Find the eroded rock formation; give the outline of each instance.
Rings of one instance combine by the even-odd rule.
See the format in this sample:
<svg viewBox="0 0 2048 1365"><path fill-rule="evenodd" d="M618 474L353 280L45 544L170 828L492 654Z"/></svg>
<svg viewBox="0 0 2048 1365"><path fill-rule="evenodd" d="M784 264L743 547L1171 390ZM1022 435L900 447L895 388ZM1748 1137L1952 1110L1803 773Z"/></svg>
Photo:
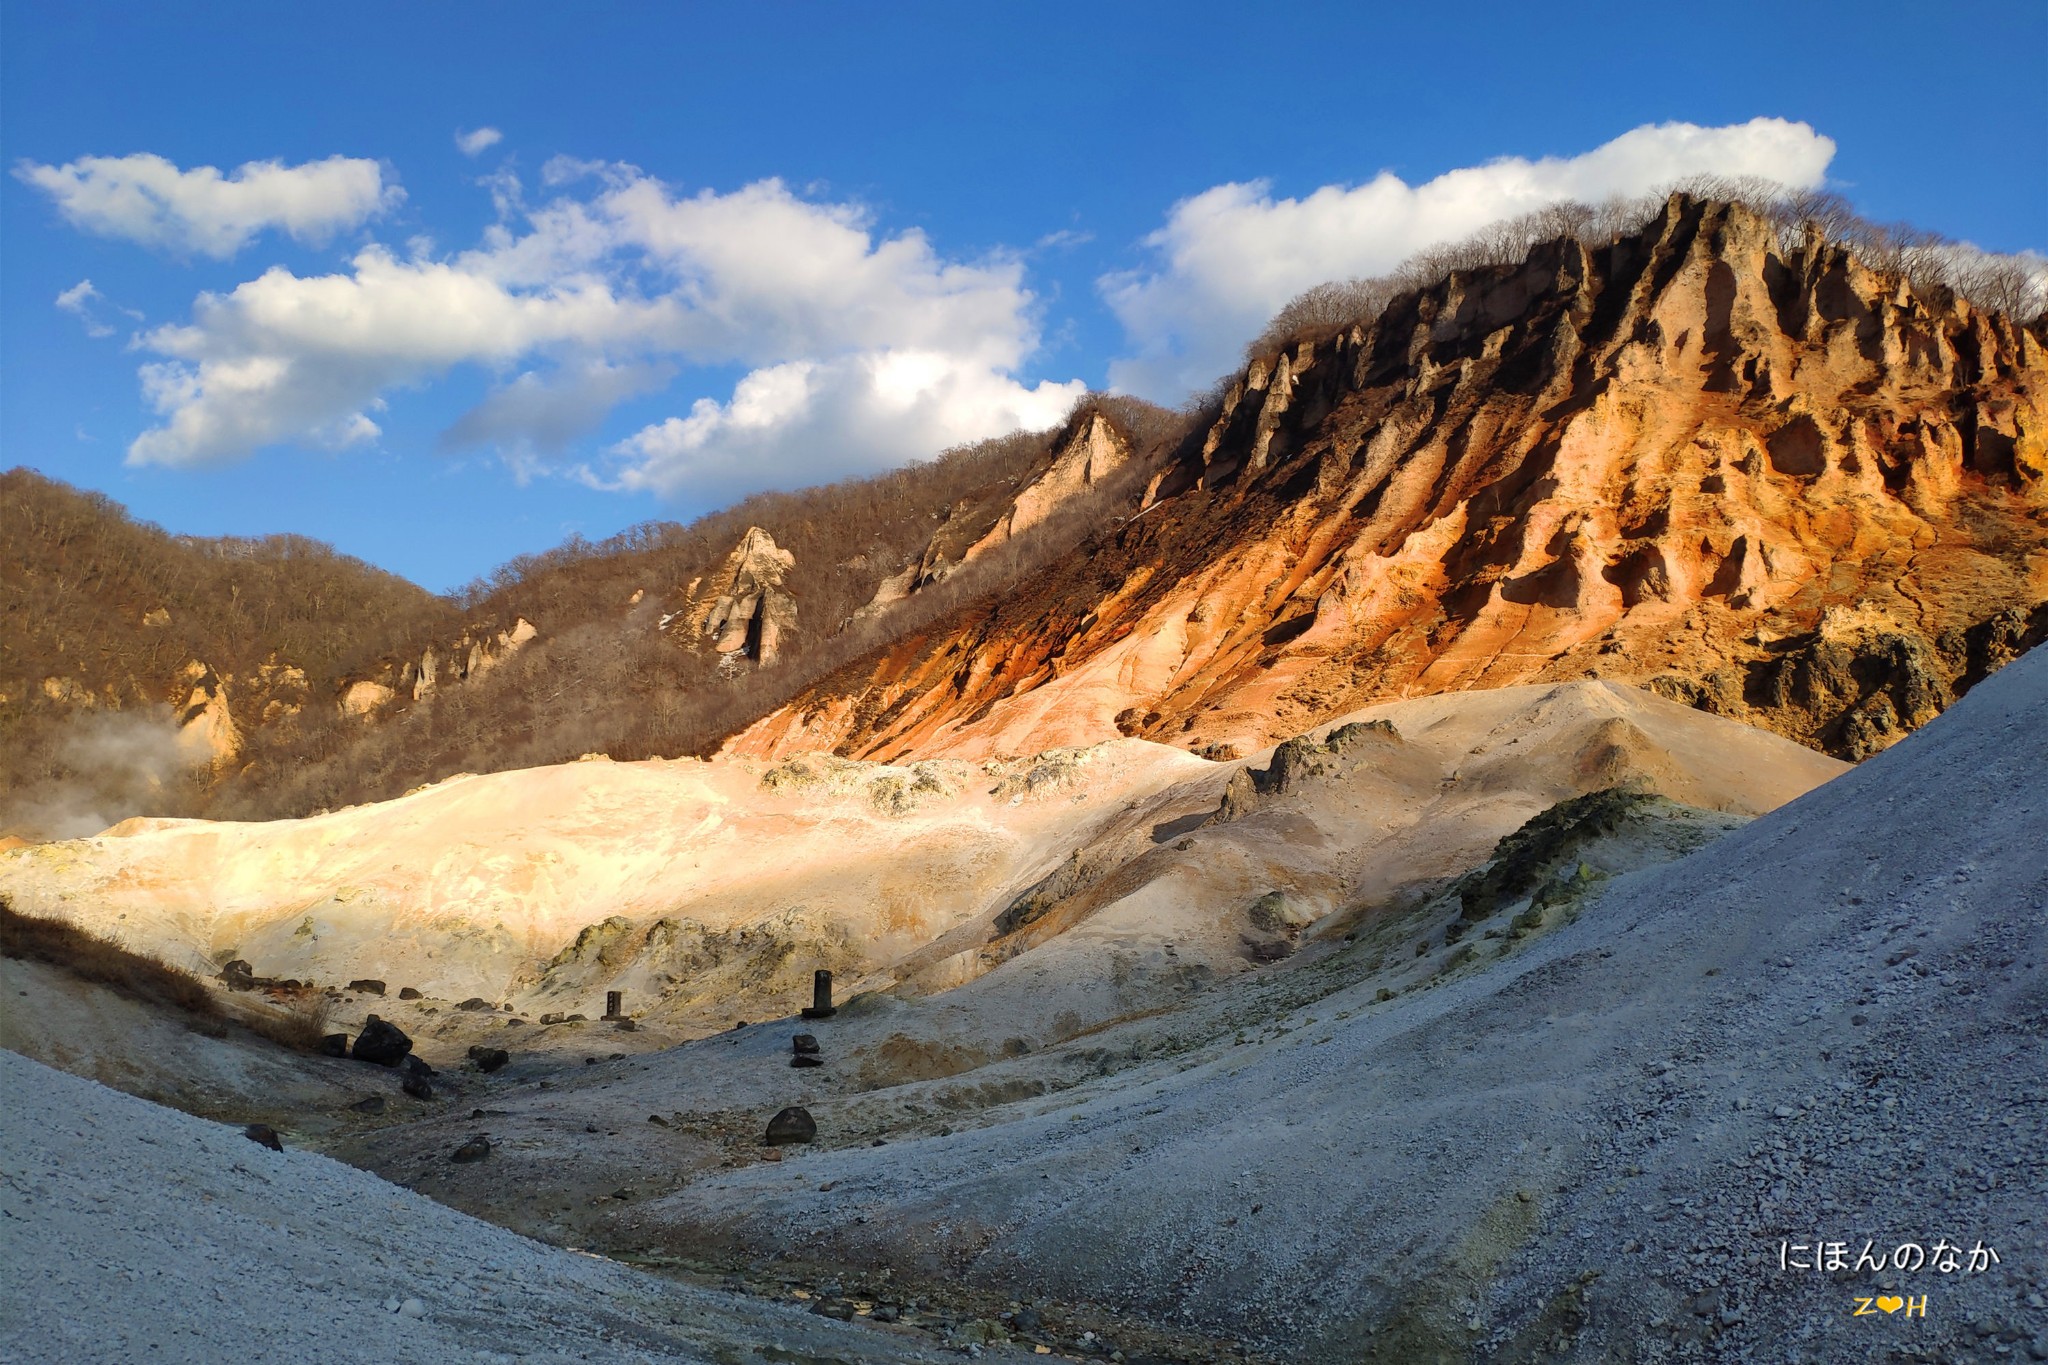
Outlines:
<svg viewBox="0 0 2048 1365"><path fill-rule="evenodd" d="M369 676L346 678L340 684L333 702L344 715L373 718L401 698L416 702L426 700L445 687L478 679L539 636L538 628L522 616L502 631L479 628L466 630L450 642L429 644L414 657L388 660Z"/></svg>
<svg viewBox="0 0 2048 1365"><path fill-rule="evenodd" d="M855 624L872 620L922 587L942 581L964 565L1002 547L1045 522L1106 481L1130 462L1134 454L1130 437L1104 412L1091 406L1075 414L1069 426L1053 440L1050 460L1011 494L991 499L967 500L955 505L935 530L920 557L881 582L873 599L852 618Z"/></svg>
<svg viewBox="0 0 2048 1365"><path fill-rule="evenodd" d="M775 662L784 636L796 626L797 603L783 587L784 578L795 563L793 555L777 546L772 536L760 527L750 527L716 572L693 582L684 590L684 607L663 617L662 627L673 630L675 622L687 622L695 635L722 657L747 660L764 667Z"/></svg>
<svg viewBox="0 0 2048 1365"><path fill-rule="evenodd" d="M1156 480L1157 504L1068 559L831 677L729 743L757 756L829 747L850 755L983 757L1134 734L1198 747L1215 742L1254 748L1385 697L1587 676L1648 683L1849 756L1873 751L1936 713L1972 679L1971 632L2025 637L2048 590L2048 353L2043 330L1868 270L1838 246L1790 242L1748 208L1676 197L1643 232L1595 249L1567 239L1537 248L1522 265L1467 272L1395 301L1378 320L1253 360L1230 386L1205 437Z"/></svg>

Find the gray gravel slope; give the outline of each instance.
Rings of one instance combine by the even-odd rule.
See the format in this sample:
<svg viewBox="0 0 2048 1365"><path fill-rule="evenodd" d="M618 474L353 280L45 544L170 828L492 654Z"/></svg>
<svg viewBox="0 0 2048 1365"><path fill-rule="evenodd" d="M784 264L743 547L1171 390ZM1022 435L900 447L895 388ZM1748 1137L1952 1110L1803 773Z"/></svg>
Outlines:
<svg viewBox="0 0 2048 1365"><path fill-rule="evenodd" d="M1617 880L1573 922L1467 975L1381 1002L1368 976L1241 1044L1125 1071L1050 1112L989 1113L974 1131L813 1156L801 1186L760 1167L705 1178L647 1211L683 1236L718 1234L745 1246L800 1245L813 1260L874 1261L1112 1304L1178 1325L1240 1337L1288 1358L1327 1360L2048 1360L2048 1042L2048 651L2036 651L1979 687L1944 718L1850 773L1682 861ZM1819 1241L1932 1248L1942 1239L1999 1253L1978 1273L1781 1270L1780 1249ZM1855 1312L1859 1298L1927 1296L1926 1316Z"/></svg>
<svg viewBox="0 0 2048 1365"><path fill-rule="evenodd" d="M530 1241L314 1153L263 1149L234 1128L180 1114L0 1050L0 1361L30 1365L59 1361L209 1365L228 1360L314 1362L579 1362L716 1361L720 1365L934 1360L944 1358L927 1340L690 1288Z"/></svg>

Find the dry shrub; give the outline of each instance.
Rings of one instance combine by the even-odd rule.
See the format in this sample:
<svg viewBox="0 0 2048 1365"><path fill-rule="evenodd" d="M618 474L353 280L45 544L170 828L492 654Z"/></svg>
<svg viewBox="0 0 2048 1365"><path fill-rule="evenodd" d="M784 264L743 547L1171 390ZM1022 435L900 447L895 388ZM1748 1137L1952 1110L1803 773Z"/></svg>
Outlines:
<svg viewBox="0 0 2048 1365"><path fill-rule="evenodd" d="M332 998L323 990L306 986L297 990L276 1009L260 1004L243 1004L238 1011L244 1026L257 1035L294 1050L315 1051L331 1030Z"/></svg>
<svg viewBox="0 0 2048 1365"><path fill-rule="evenodd" d="M21 914L4 897L0 897L0 956L49 964L85 982L102 985L129 999L210 1020L219 1019L223 1013L220 1002L198 977L147 955L130 950L116 940L63 921Z"/></svg>

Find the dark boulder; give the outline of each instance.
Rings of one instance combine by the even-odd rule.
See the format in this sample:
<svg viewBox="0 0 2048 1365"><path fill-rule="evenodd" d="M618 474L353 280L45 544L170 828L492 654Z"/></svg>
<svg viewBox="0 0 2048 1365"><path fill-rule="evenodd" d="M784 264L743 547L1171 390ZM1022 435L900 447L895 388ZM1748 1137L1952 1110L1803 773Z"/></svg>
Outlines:
<svg viewBox="0 0 2048 1365"><path fill-rule="evenodd" d="M508 1064L510 1055L506 1050L479 1045L468 1048L468 1055L478 1070L487 1073L494 1072Z"/></svg>
<svg viewBox="0 0 2048 1365"><path fill-rule="evenodd" d="M492 1011L495 1007L491 1002L481 997L471 997L457 1004L455 1008L462 1011L477 1012Z"/></svg>
<svg viewBox="0 0 2048 1365"><path fill-rule="evenodd" d="M348 1057L349 1039L346 1033L336 1033L323 1036L319 1049L322 1055L338 1058Z"/></svg>
<svg viewBox="0 0 2048 1365"><path fill-rule="evenodd" d="M792 1106L779 1111L768 1123L765 1138L766 1145L773 1146L806 1143L814 1141L817 1130L815 1120L804 1107Z"/></svg>
<svg viewBox="0 0 2048 1365"><path fill-rule="evenodd" d="M396 1026L374 1014L370 1014L354 1043L351 1053L354 1059L394 1067L411 1052L412 1040Z"/></svg>
<svg viewBox="0 0 2048 1365"><path fill-rule="evenodd" d="M402 1065L407 1074L422 1077L430 1077L437 1074L436 1069L426 1062L416 1054L410 1054L404 1058Z"/></svg>
<svg viewBox="0 0 2048 1365"><path fill-rule="evenodd" d="M418 1075L408 1075L401 1084L404 1093L416 1099L429 1100L434 1098L433 1088L425 1077Z"/></svg>
<svg viewBox="0 0 2048 1365"><path fill-rule="evenodd" d="M818 1040L814 1035L807 1033L801 1033L794 1036L792 1040L792 1051L797 1054L818 1054L821 1050Z"/></svg>
<svg viewBox="0 0 2048 1365"><path fill-rule="evenodd" d="M387 1107L387 1100L382 1095L372 1095L354 1103L349 1106L351 1110L366 1114L382 1114Z"/></svg>
<svg viewBox="0 0 2048 1365"><path fill-rule="evenodd" d="M810 1054L795 1054L790 1057L789 1065L794 1068L812 1068L824 1066L822 1057Z"/></svg>
<svg viewBox="0 0 2048 1365"><path fill-rule="evenodd" d="M472 1137L452 1153L451 1160L458 1163L467 1163L479 1161L488 1157L493 1147L487 1135L479 1134Z"/></svg>
<svg viewBox="0 0 2048 1365"><path fill-rule="evenodd" d="M274 1151L282 1151L283 1147L280 1136L273 1127L262 1124L249 1124L243 1129L245 1137Z"/></svg>
<svg viewBox="0 0 2048 1365"><path fill-rule="evenodd" d="M347 990L361 994L372 994L382 997L386 991L386 984L383 980L369 979L357 979L348 983Z"/></svg>
<svg viewBox="0 0 2048 1365"><path fill-rule="evenodd" d="M220 970L217 977L232 990L251 990L255 988L256 983L251 965L246 960L236 959L228 962Z"/></svg>
<svg viewBox="0 0 2048 1365"><path fill-rule="evenodd" d="M418 989L409 986L401 988L398 994L399 999L407 1001L422 999L422 994Z"/></svg>

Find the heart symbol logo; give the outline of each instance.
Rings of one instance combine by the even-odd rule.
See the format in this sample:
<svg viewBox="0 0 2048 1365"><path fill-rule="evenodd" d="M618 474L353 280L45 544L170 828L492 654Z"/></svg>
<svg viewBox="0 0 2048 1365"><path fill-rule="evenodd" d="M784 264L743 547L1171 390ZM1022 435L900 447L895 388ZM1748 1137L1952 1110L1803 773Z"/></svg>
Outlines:
<svg viewBox="0 0 2048 1365"><path fill-rule="evenodd" d="M1892 1314L1904 1306L1904 1298L1897 1296L1883 1296L1876 1299L1876 1305L1887 1314Z"/></svg>

